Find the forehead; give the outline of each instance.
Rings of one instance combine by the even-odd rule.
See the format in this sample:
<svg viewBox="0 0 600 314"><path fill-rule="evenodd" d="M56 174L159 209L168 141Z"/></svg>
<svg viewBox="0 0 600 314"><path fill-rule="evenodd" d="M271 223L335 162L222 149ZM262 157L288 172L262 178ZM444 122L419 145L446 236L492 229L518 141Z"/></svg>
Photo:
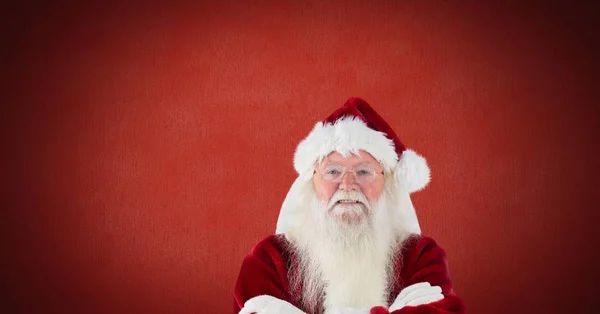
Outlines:
<svg viewBox="0 0 600 314"><path fill-rule="evenodd" d="M344 156L338 152L333 152L326 156L326 157L323 161L323 163L331 162L335 162L344 165L351 165L359 163L364 163L366 162L375 166L380 166L379 162L370 154L362 150L360 150L358 155L352 154L348 156Z"/></svg>

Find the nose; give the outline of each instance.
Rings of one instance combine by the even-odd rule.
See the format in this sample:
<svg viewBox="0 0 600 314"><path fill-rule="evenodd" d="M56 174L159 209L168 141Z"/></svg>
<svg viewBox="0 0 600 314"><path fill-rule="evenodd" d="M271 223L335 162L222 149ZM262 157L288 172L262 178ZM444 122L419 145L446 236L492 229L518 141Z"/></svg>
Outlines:
<svg viewBox="0 0 600 314"><path fill-rule="evenodd" d="M343 174L342 180L340 183L339 188L343 190L349 191L354 190L359 190L359 187L355 177L354 173L348 171Z"/></svg>

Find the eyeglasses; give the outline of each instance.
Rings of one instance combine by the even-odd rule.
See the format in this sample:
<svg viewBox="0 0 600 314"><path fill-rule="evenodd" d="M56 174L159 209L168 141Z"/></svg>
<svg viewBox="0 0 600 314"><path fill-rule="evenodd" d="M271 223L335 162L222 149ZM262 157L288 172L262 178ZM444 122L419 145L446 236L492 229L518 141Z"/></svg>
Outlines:
<svg viewBox="0 0 600 314"><path fill-rule="evenodd" d="M378 173L373 166L367 163L358 164L351 169L349 169L337 163L327 163L322 169L318 171L322 176L324 180L334 183L339 183L343 181L344 175L346 172L350 172L353 174L356 181L359 185L368 185L373 182L377 175L383 174L383 172Z"/></svg>

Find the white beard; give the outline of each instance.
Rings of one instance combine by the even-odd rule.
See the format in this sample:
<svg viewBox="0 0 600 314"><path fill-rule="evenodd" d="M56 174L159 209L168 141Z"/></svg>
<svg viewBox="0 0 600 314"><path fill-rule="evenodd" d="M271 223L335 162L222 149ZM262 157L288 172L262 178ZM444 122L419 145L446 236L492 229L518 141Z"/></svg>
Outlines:
<svg viewBox="0 0 600 314"><path fill-rule="evenodd" d="M351 222L344 219L343 210L337 209L327 212L328 205L318 201L313 192L309 213L305 224L291 237L299 262L298 269L292 269L290 281L293 290L302 284L302 303L308 313L320 313L319 304L323 305L326 314L330 309L343 307L368 308L379 305L387 307L388 294L391 289L395 250L397 245L394 229L390 221L388 201L385 190L378 201L366 211L357 205L346 205L346 209L357 212L360 218Z"/></svg>

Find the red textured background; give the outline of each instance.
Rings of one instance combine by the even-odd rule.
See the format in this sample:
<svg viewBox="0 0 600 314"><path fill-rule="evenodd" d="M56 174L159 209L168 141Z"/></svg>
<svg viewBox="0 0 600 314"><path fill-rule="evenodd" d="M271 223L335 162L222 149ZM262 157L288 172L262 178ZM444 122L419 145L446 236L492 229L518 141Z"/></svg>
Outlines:
<svg viewBox="0 0 600 314"><path fill-rule="evenodd" d="M489 2L353 1L301 4L260 1L153 5L128 3L79 6L26 4L4 8L3 96L4 173L2 285L2 313L230 313L232 289L243 257L259 239L273 232L280 205L293 179L292 156L296 145L315 124L352 96L362 96L393 125L406 144L427 157L434 177L428 189L413 196L425 234L433 236L447 251L456 290L465 300L470 313L592 313L597 299L599 275L593 237L598 235L598 135L600 119L597 113L599 70L596 28L600 17L597 6L565 4L493 4Z"/></svg>

